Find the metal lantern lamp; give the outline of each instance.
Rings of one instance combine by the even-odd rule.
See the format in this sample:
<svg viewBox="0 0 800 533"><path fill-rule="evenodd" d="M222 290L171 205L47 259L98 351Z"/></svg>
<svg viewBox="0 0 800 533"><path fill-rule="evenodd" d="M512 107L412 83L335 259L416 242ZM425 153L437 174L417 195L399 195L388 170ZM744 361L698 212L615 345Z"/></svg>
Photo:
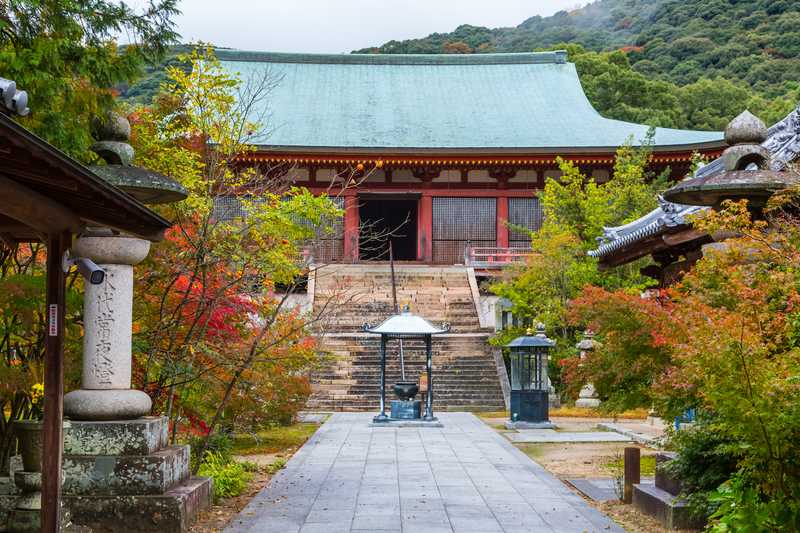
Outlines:
<svg viewBox="0 0 800 533"><path fill-rule="evenodd" d="M450 331L447 323L440 328L433 325L422 317L412 314L406 306L401 313L391 316L375 328L366 323L363 328L365 332L380 335L380 413L373 418L373 423L379 424L394 422L413 422L436 423L437 421L433 414L432 345L432 336ZM415 338L424 340L426 352L427 394L426 392L424 415L422 415L420 402L413 399L418 389L415 383L402 381L395 384L394 389L400 399L392 401L390 417L386 415L386 352L388 343L394 340L401 341ZM401 346L401 372L404 373Z"/></svg>
<svg viewBox="0 0 800 533"><path fill-rule="evenodd" d="M505 346L509 351L511 366L510 421L509 427L554 428L549 419L549 397L548 354L556 342L546 337L544 325L539 324L534 335L529 327L525 336L517 337Z"/></svg>

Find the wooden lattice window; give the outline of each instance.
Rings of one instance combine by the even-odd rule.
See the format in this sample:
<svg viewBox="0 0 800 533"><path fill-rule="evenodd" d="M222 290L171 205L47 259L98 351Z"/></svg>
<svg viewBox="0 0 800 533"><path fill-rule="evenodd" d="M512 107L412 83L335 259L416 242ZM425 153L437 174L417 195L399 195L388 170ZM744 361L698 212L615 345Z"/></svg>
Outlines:
<svg viewBox="0 0 800 533"><path fill-rule="evenodd" d="M311 247L311 252L316 263L324 263L337 262L342 259L344 252L344 222L342 216L337 219L326 224L326 226L332 226L332 231L323 233L321 230L317 232L317 237ZM330 199L338 208L343 210L345 206L345 199L342 197L331 197Z"/></svg>
<svg viewBox="0 0 800 533"><path fill-rule="evenodd" d="M537 231L541 228L543 216L540 202L538 198L510 198L508 201L509 213L509 243L511 247L527 247L530 243L530 237L528 232L515 228L525 228L531 231Z"/></svg>
<svg viewBox="0 0 800 533"><path fill-rule="evenodd" d="M433 262L443 264L458 264L463 262L465 245L469 242L473 246L479 247L483 246L490 247L496 246L496 198L487 198L434 197L432 204L433 232L432 236L433 244Z"/></svg>

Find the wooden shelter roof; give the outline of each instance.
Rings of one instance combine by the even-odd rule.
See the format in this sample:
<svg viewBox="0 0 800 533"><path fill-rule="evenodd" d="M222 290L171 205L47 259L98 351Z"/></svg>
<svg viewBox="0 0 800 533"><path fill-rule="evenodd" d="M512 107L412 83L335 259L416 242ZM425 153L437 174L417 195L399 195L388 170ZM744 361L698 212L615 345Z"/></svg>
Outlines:
<svg viewBox="0 0 800 533"><path fill-rule="evenodd" d="M20 242L42 240L44 235L68 231L79 234L87 226L103 226L153 241L162 240L164 231L172 225L124 192L111 185L84 166L24 128L6 115L0 113L0 198L7 200L0 205L0 236L3 240Z"/></svg>

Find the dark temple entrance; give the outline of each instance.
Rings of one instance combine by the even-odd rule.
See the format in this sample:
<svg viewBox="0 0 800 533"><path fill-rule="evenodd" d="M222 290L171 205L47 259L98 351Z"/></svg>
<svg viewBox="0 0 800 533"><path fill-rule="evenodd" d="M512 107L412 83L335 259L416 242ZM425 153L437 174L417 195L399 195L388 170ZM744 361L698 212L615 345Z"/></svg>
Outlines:
<svg viewBox="0 0 800 533"><path fill-rule="evenodd" d="M418 201L416 197L379 195L360 195L359 200L359 216L360 220L359 239L359 256L361 260L371 260L384 261L389 260L389 242L392 241L394 259L402 261L412 261L417 259L417 219Z"/></svg>

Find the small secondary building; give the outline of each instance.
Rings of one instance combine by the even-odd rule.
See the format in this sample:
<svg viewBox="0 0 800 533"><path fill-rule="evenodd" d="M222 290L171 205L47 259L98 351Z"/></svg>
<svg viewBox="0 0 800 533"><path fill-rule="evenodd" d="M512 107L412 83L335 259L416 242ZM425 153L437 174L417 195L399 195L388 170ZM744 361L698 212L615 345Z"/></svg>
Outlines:
<svg viewBox="0 0 800 533"><path fill-rule="evenodd" d="M346 212L341 230L316 251L319 262L347 262L388 258L386 242L392 241L396 260L455 265L464 261L465 245L492 248L527 247L527 232L510 230L508 225L536 230L542 219L537 196L547 178L558 176L557 156L571 160L600 183L610 177L618 147L627 142L637 143L646 137L648 126L604 118L592 107L582 89L575 65L567 61L566 52L463 55L318 55L225 51L216 52L225 69L240 74L244 81L262 79L266 71L277 84L252 113L267 133L255 151L241 158L243 164L261 166L265 172L286 176L294 183L318 193L333 193ZM657 171L669 167L676 178L688 172L692 151L715 157L724 145L722 133L656 128L653 165ZM375 234L384 236L378 243L364 244Z"/></svg>
<svg viewBox="0 0 800 533"><path fill-rule="evenodd" d="M623 226L605 228L603 236L598 239L598 247L588 254L598 259L601 268L610 268L629 263L646 256L652 256L653 263L643 268L642 273L656 279L662 287L672 285L703 256L703 246L730 235L722 234L713 236L692 226L692 218L710 209L709 205L687 205L659 197L659 207L646 215ZM783 119L770 127L760 145L764 155L769 157L768 166L771 171L785 171L797 180L795 167L800 156L800 105ZM667 196L679 189L690 187L697 188L720 189L721 185L715 181L724 180L726 171L726 157L722 156L697 169L692 180L687 180L666 192ZM746 198L752 204L760 194L771 195L773 191L766 187L757 187L752 181L737 198ZM758 170L758 165L754 165L751 172Z"/></svg>

